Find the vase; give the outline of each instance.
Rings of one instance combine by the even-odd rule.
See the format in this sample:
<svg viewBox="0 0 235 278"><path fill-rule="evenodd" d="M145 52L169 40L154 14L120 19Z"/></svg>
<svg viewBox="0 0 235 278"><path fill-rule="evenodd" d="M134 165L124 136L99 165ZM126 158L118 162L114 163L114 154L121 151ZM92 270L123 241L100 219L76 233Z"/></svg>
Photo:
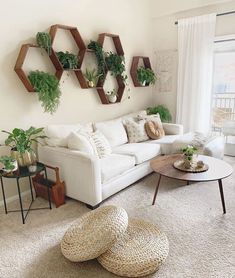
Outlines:
<svg viewBox="0 0 235 278"><path fill-rule="evenodd" d="M30 165L35 164L36 160L36 156L35 152L31 151L26 151L23 153L21 153L15 150L11 150L11 157L13 157L17 161L19 166L21 167L25 167Z"/></svg>
<svg viewBox="0 0 235 278"><path fill-rule="evenodd" d="M108 98L109 102L114 103L117 101L117 96L115 95L111 96L113 95L108 96Z"/></svg>

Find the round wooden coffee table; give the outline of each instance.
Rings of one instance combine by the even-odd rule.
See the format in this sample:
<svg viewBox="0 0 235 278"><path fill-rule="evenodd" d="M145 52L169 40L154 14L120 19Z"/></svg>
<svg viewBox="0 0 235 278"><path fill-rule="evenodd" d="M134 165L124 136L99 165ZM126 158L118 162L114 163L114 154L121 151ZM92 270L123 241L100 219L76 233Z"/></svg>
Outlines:
<svg viewBox="0 0 235 278"><path fill-rule="evenodd" d="M198 160L202 160L205 163L209 165L209 169L207 171L199 173L193 173L185 172L175 169L173 165L174 162L182 158L182 154L176 154L172 155L161 156L151 161L150 164L152 168L155 172L159 174L159 177L154 196L152 204L154 206L159 186L161 181L161 177L164 176L175 179L180 180L187 181L187 183L192 182L202 182L213 181L217 180L218 181L221 199L223 210L224 215L226 212L224 197L223 190L222 179L223 179L229 176L233 173L233 168L229 164L222 160L217 159L212 157L201 155L198 156Z"/></svg>

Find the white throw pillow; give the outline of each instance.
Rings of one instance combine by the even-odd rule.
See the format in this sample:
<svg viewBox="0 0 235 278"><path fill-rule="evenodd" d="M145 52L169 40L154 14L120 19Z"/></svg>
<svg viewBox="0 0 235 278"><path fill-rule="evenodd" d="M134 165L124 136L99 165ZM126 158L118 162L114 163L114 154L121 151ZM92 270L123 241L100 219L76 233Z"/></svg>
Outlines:
<svg viewBox="0 0 235 278"><path fill-rule="evenodd" d="M128 119L124 121L126 122L125 123L127 132L129 140L129 143L136 143L145 141L149 139L149 138L145 130L145 125L146 121L145 120L135 121L132 119Z"/></svg>
<svg viewBox="0 0 235 278"><path fill-rule="evenodd" d="M83 135L88 139L90 143L93 147L95 149L95 153L97 154L99 158L103 158L107 156L112 153L111 147L108 141L103 134L99 131L94 131L96 132L88 133L82 133L82 135Z"/></svg>
<svg viewBox="0 0 235 278"><path fill-rule="evenodd" d="M118 146L127 143L128 141L127 135L123 124L121 118L115 120L102 122L96 123L94 124L95 130L99 130L107 139L111 147Z"/></svg>
<svg viewBox="0 0 235 278"><path fill-rule="evenodd" d="M73 132L69 135L68 142L68 148L74 150L78 150L85 153L90 154L92 155L97 154L96 147L94 149L94 146L87 137L87 136L77 133Z"/></svg>

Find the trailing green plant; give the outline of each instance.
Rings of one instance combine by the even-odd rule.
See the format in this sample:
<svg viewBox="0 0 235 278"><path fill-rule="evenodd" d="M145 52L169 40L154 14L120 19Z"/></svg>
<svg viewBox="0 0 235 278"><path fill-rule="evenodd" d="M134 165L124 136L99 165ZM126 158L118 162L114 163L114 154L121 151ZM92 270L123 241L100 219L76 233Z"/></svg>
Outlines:
<svg viewBox="0 0 235 278"><path fill-rule="evenodd" d="M91 87L97 86L95 85L97 84L99 77L102 75L97 73L99 72L96 71L96 69L88 70L87 68L85 72L85 77L88 82L88 85Z"/></svg>
<svg viewBox="0 0 235 278"><path fill-rule="evenodd" d="M147 113L148 115L155 114L159 114L162 121L165 122L171 122L172 118L171 114L169 110L169 109L162 105L160 105L156 106L147 108Z"/></svg>
<svg viewBox="0 0 235 278"><path fill-rule="evenodd" d="M144 85L155 84L156 80L156 77L154 71L152 69L143 67L139 67L137 70L137 79L140 84Z"/></svg>
<svg viewBox="0 0 235 278"><path fill-rule="evenodd" d="M192 161L194 153L195 155L197 151L197 148L191 145L189 145L185 147L181 149L181 150L185 157L188 161Z"/></svg>
<svg viewBox="0 0 235 278"><path fill-rule="evenodd" d="M18 128L14 128L10 133L10 131L2 130L2 132L8 134L8 136L6 140L5 139L5 144L6 146L10 146L12 150L15 150L22 154L26 152L27 151L32 151L32 146L33 142L34 142L38 143L38 139L48 138L46 137L48 136L42 135L42 132L44 128L40 128L30 127L30 128L26 130Z"/></svg>
<svg viewBox="0 0 235 278"><path fill-rule="evenodd" d="M99 43L94 41L90 41L90 43L88 45L88 49L89 49L93 50L97 60L98 69L98 73L100 76L101 81L104 81L106 73L107 68L106 67L105 58L105 54L103 50L103 48Z"/></svg>
<svg viewBox="0 0 235 278"><path fill-rule="evenodd" d="M4 165L4 169L8 171L11 171L15 169L15 163L14 165L15 159L9 156L1 156L0 158L0 162Z"/></svg>
<svg viewBox="0 0 235 278"><path fill-rule="evenodd" d="M107 52L105 58L106 65L109 71L111 71L111 75L116 76L114 77L121 76L122 80L125 81L127 80L127 76L125 73L125 61L124 56L116 54L117 53Z"/></svg>
<svg viewBox="0 0 235 278"><path fill-rule="evenodd" d="M41 71L31 71L28 77L32 85L37 93L42 106L44 108L44 112L48 112L52 114L56 111L60 102L61 91L60 90L59 85L59 81L54 75Z"/></svg>
<svg viewBox="0 0 235 278"><path fill-rule="evenodd" d="M72 53L67 52L69 51L64 52L62 51L58 51L60 52L56 52L56 54L58 58L64 69L74 69L78 68L78 56Z"/></svg>
<svg viewBox="0 0 235 278"><path fill-rule="evenodd" d="M50 34L49 34L45 32L38 32L36 36L36 40L38 45L42 48L45 49L49 56L51 55L52 42Z"/></svg>

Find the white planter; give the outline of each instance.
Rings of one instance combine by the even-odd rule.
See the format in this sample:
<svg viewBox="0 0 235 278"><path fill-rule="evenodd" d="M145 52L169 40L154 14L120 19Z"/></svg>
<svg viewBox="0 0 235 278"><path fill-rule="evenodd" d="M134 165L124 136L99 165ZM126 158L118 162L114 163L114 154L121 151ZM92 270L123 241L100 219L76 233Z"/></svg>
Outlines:
<svg viewBox="0 0 235 278"><path fill-rule="evenodd" d="M146 86L146 81L143 81L141 84L141 86Z"/></svg>
<svg viewBox="0 0 235 278"><path fill-rule="evenodd" d="M108 98L109 102L114 103L117 101L117 96L115 95L113 96L108 96Z"/></svg>
<svg viewBox="0 0 235 278"><path fill-rule="evenodd" d="M13 162L14 168L13 170L9 170L4 168L1 169L6 173L10 173L16 171L18 168L18 164L16 160Z"/></svg>

